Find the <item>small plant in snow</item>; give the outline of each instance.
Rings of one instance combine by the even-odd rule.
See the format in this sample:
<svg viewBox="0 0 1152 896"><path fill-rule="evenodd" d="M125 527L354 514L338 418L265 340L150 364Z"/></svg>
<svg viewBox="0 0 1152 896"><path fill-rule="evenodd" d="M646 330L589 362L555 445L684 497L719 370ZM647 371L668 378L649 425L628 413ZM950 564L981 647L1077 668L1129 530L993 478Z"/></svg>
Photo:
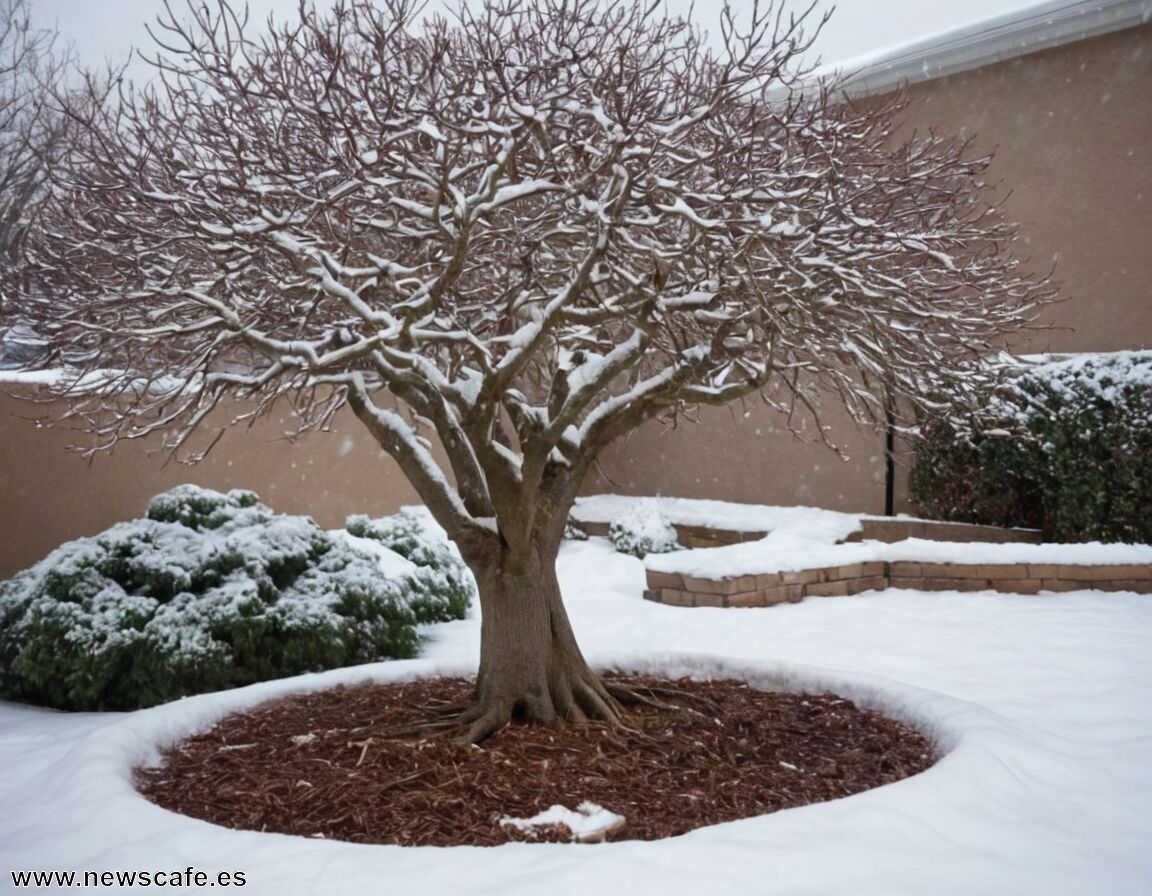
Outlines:
<svg viewBox="0 0 1152 896"><path fill-rule="evenodd" d="M652 553L665 553L678 549L676 530L659 509L651 504L636 502L610 521L609 537L617 551L639 557Z"/></svg>
<svg viewBox="0 0 1152 896"><path fill-rule="evenodd" d="M563 536L564 540L583 541L588 540L588 534L582 526L570 519L565 525Z"/></svg>
<svg viewBox="0 0 1152 896"><path fill-rule="evenodd" d="M35 566L0 585L0 697L71 710L136 709L191 694L238 686L273 678L382 659L415 656L420 644L416 624L462 617L472 593L456 572L444 573L446 548L426 545L407 522L397 523L413 571L391 578L382 571L379 559L320 529L311 518L275 514L251 492L235 490L224 494L186 484L154 498L145 519L118 524L97 536L66 543Z"/></svg>

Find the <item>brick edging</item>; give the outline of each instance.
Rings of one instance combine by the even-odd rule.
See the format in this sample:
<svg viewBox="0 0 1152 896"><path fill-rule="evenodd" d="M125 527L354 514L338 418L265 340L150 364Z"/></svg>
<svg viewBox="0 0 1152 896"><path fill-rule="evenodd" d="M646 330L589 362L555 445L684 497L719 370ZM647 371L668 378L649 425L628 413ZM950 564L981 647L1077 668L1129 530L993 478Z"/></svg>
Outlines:
<svg viewBox="0 0 1152 896"><path fill-rule="evenodd" d="M871 590L903 588L927 591L990 591L1021 594L1082 590L1123 591L1152 594L1152 564L1081 565L1069 564L990 564L922 563L907 561L874 561L837 566L715 579L648 570L644 598L661 603L685 607L761 607L788 602L797 602L808 596L848 596Z"/></svg>

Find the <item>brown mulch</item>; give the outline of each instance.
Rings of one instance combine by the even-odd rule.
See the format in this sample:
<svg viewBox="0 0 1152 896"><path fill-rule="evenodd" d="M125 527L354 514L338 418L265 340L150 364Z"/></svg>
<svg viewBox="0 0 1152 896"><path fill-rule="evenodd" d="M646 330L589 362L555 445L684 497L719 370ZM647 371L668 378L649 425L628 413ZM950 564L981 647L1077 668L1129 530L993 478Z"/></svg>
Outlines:
<svg viewBox="0 0 1152 896"><path fill-rule="evenodd" d="M676 687L689 701L676 711L643 706L629 710L630 730L593 725L556 728L510 725L478 746L460 747L443 733L396 737L395 730L439 718L436 709L468 700L472 683L462 679L435 679L399 684L345 687L277 700L222 720L216 727L166 750L162 767L137 770L137 787L147 798L167 809L229 827L369 843L412 845L495 845L514 840L568 840L569 831L554 829L532 837L499 824L503 817L529 818L557 803L573 809L586 800L627 818L611 840L664 838L704 826L850 795L918 773L937 761L933 748L916 730L831 694L805 695L758 691L738 681L662 681L634 676L610 679L634 687Z"/></svg>

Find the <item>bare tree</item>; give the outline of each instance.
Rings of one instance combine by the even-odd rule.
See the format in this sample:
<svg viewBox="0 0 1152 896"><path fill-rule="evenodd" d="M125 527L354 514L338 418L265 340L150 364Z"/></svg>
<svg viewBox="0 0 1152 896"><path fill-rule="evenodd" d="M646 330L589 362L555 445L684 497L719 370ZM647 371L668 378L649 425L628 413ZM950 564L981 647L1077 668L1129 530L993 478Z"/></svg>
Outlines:
<svg viewBox="0 0 1152 896"><path fill-rule="evenodd" d="M248 402L237 422L283 398L294 402L304 429L321 426L346 404L404 472L462 552L481 589L482 645L475 704L459 718L473 741L511 720L618 720L625 695L605 687L582 658L561 601L554 565L569 510L585 475L606 445L644 423L758 394L789 416L832 391L861 419L883 414L889 393L924 407L941 395L978 390L1002 336L1022 327L1047 290L1006 253L1014 234L979 191L986 163L957 141L930 135L900 142L892 135L899 101L852 105L820 85L803 88L796 61L807 45L799 18L759 6L740 27L724 13L722 50L712 51L692 25L628 2L490 0L454 19L417 23L407 0L346 0L325 14L306 8L289 25L254 31L227 0L159 23L156 83L88 115L70 171L42 210L27 260L49 302L23 297L91 392L72 395L72 413L88 421L103 447L160 431L179 449L225 399ZM430 438L441 445L447 469L437 463Z"/></svg>
<svg viewBox="0 0 1152 896"><path fill-rule="evenodd" d="M67 117L51 100L64 81L72 56L59 49L55 32L33 28L30 20L28 0L0 0L0 268L5 268L9 277L19 276L19 244L29 224L30 217L52 171L66 149L70 129ZM0 291L0 367L25 365L39 361L44 345L35 332L18 314L17 303L12 301L11 290Z"/></svg>
<svg viewBox="0 0 1152 896"><path fill-rule="evenodd" d="M25 215L43 186L49 170L63 150L68 127L65 116L53 108L50 99L61 80L68 61L68 55L57 51L55 32L33 29L30 20L27 0L0 0L0 256L12 257L26 221Z"/></svg>

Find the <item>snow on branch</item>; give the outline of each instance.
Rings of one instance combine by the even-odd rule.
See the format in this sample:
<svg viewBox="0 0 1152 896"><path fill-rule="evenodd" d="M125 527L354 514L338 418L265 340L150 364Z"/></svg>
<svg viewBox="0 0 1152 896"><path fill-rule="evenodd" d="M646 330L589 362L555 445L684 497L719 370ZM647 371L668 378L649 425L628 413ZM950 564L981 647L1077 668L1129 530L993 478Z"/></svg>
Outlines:
<svg viewBox="0 0 1152 896"><path fill-rule="evenodd" d="M21 313L50 340L59 364L122 371L102 407L109 445L157 413L182 437L225 392L263 407L282 398L296 401L304 425L318 425L346 401L450 523L495 514L502 529L534 518L524 502L546 487L562 496L607 440L648 419L777 387L803 405L830 388L859 417L882 415L898 396L905 406L942 407L942 393L977 393L990 373L982 358L1028 324L1051 290L1009 254L1015 235L980 182L987 163L963 142L935 135L895 138L902 98L860 106L835 100L834 86L802 81L796 58L820 23L779 6L757 5L750 18L725 13L724 48L711 51L691 24L650 7L620 2L483 3L421 22L406 0L339 0L328 12L305 7L271 29L250 23L227 0L161 19L153 59L163 77L148 88L78 99L66 173L38 208L15 300ZM394 418L373 410L372 396L387 392L428 422L447 453L456 484L433 474L434 459ZM134 383L165 375L183 385L147 402L122 402Z"/></svg>

